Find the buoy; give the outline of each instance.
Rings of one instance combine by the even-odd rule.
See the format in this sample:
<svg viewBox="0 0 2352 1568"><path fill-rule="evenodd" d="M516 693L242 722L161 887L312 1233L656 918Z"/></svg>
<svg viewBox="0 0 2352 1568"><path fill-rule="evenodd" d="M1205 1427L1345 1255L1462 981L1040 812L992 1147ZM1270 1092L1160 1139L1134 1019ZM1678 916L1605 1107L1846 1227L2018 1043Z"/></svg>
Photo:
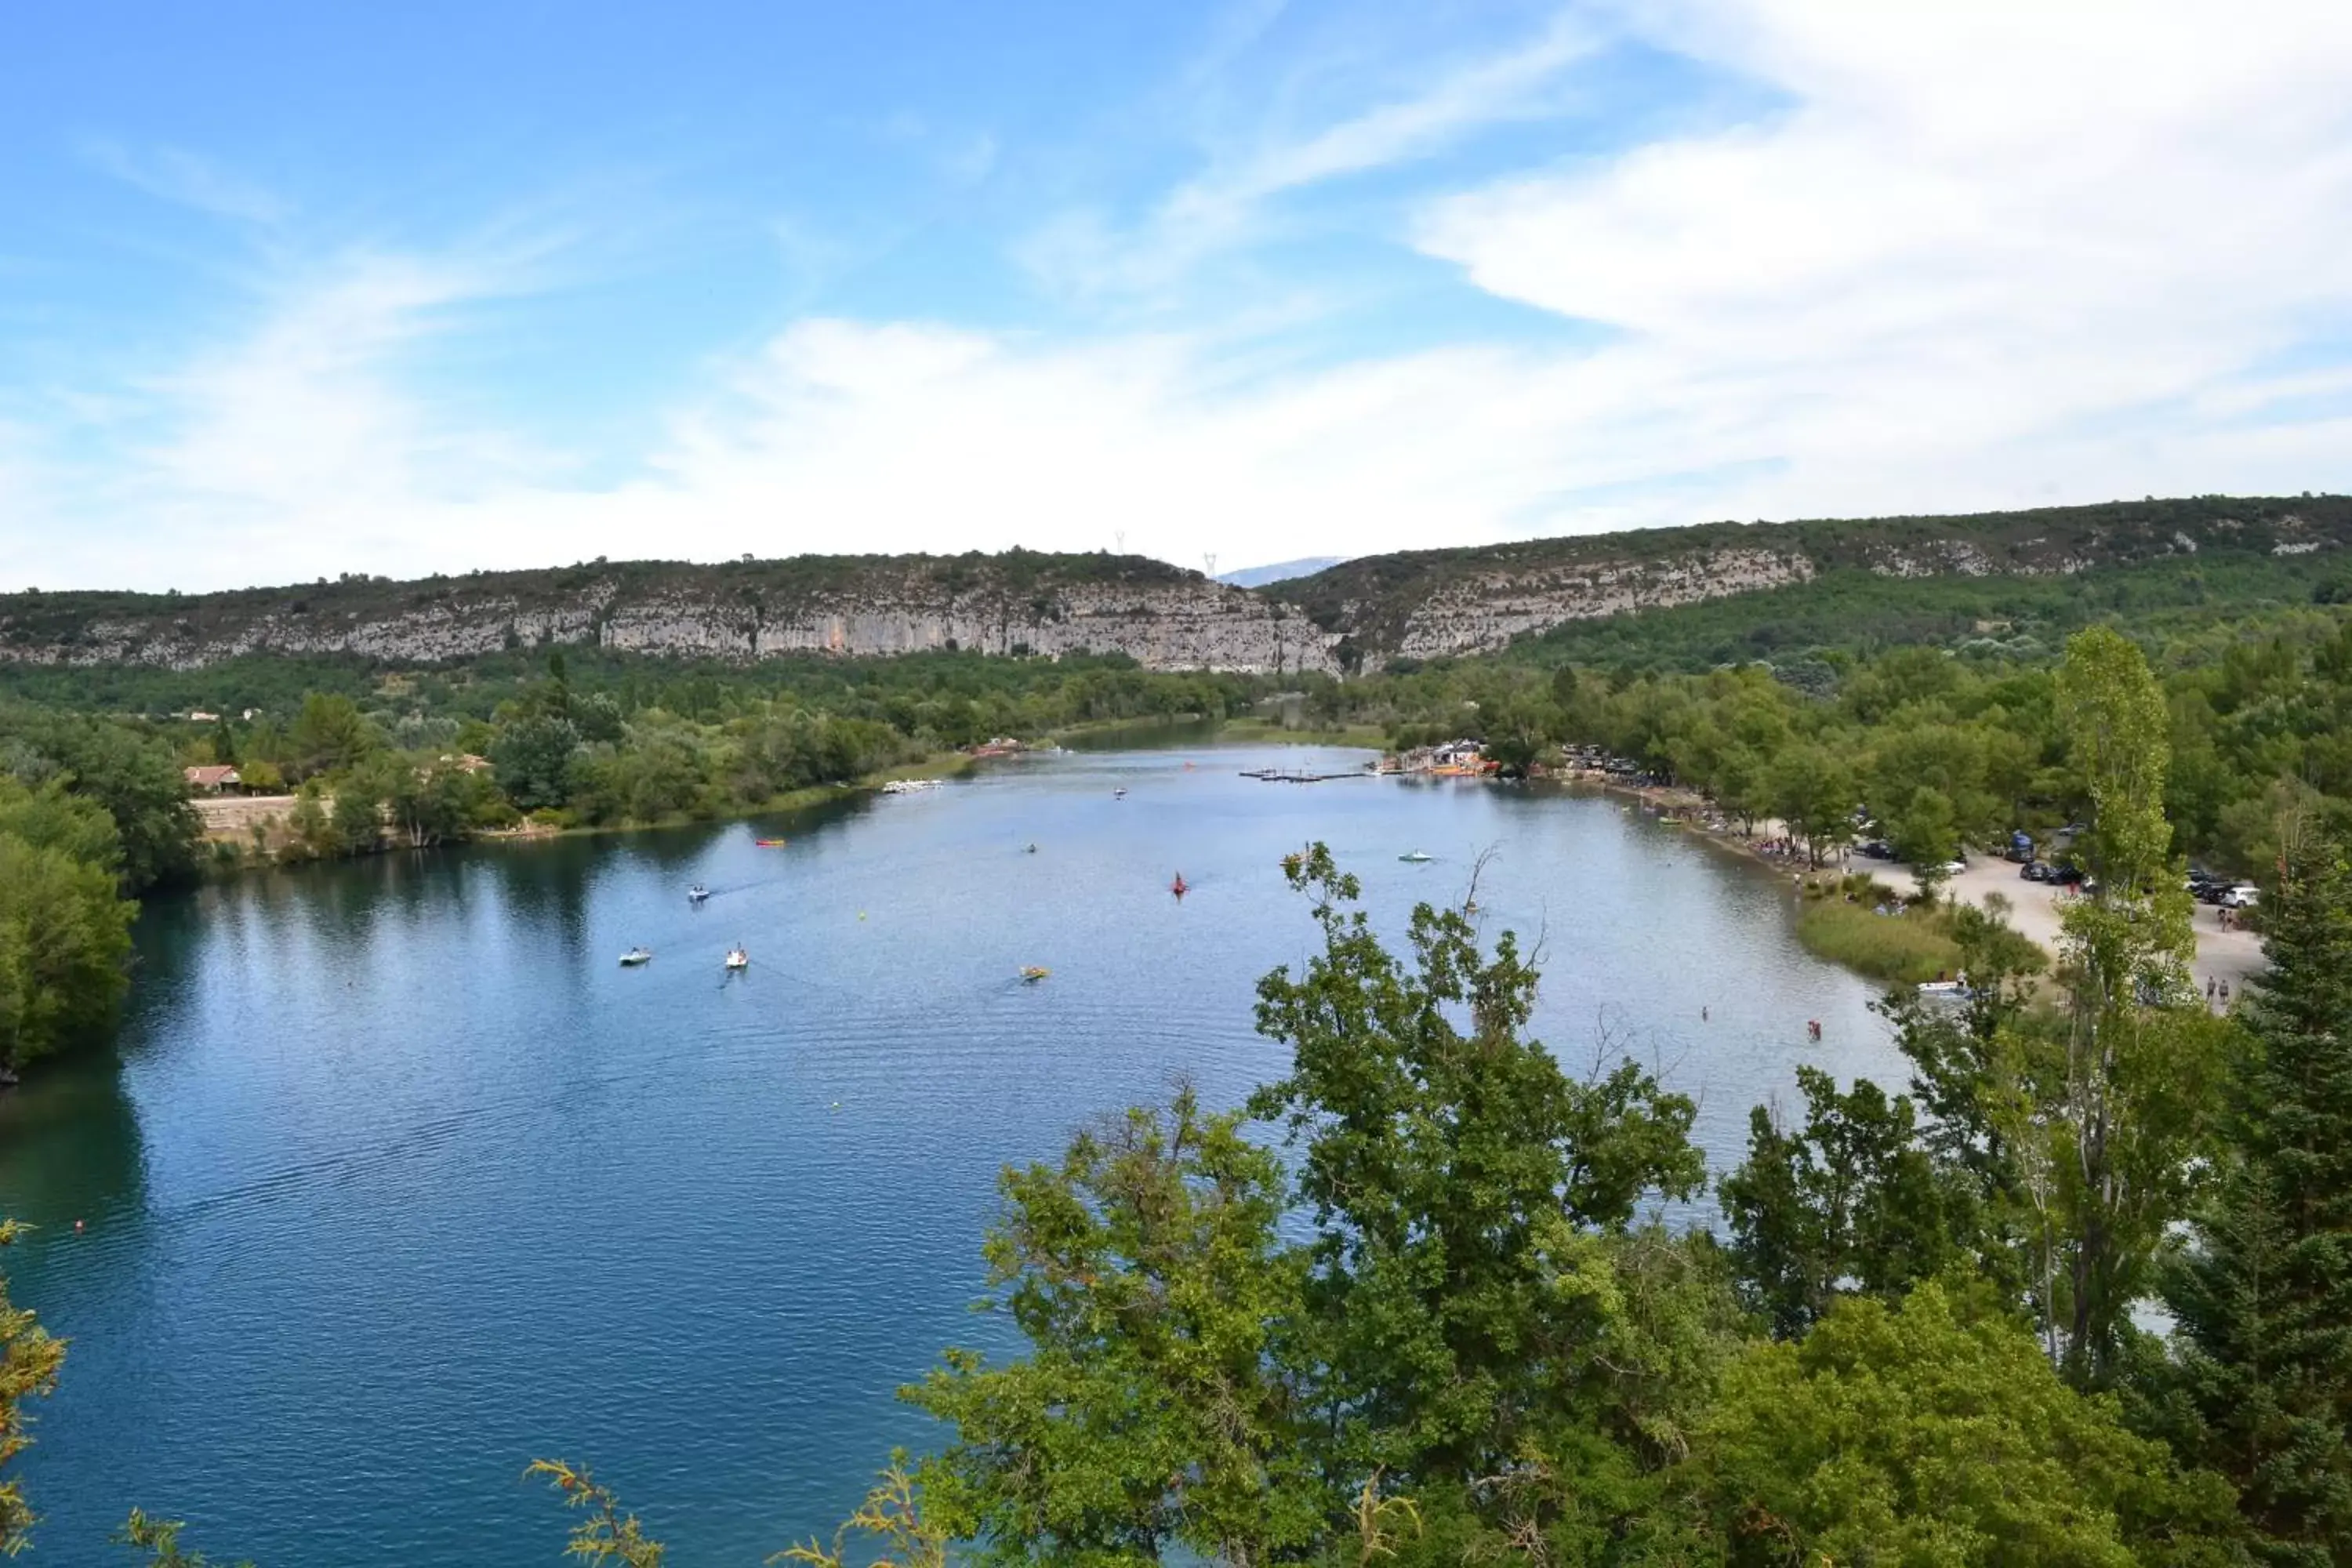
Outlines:
<svg viewBox="0 0 2352 1568"><path fill-rule="evenodd" d="M866 911L859 911L857 918L862 921L867 920L867 915Z"/></svg>
<svg viewBox="0 0 2352 1568"><path fill-rule="evenodd" d="M77 1235L84 1233L84 1222L78 1218L74 1223L74 1229Z"/></svg>

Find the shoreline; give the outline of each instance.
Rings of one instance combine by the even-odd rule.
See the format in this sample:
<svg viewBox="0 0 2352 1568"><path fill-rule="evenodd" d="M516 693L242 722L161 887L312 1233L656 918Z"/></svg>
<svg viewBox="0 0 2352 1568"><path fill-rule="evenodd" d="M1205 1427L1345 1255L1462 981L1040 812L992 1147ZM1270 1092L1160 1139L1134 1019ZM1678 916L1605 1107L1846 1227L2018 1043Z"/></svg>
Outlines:
<svg viewBox="0 0 2352 1568"><path fill-rule="evenodd" d="M1801 891L1832 885L1861 869L1904 898L1915 896L1918 886L1911 868L1898 862L1872 861L1859 868L1846 857L1821 868L1800 867L1759 850L1755 835L1739 833L1706 797L1682 785L1629 785L1606 773L1580 768L1551 775L1560 781L1640 801L1697 837L1722 851L1790 877ZM1945 883L1940 896L1984 910L1988 897L1998 894L2007 901L2007 923L2045 952L2054 966L2058 959L2060 889L2017 879L2012 862L1979 854L1965 872ZM2201 903L2195 906L2190 922L2196 945L2189 965L2194 981L2225 981L2234 994L2268 966L2259 934L2241 928L2223 930L2215 910ZM1725 830L1708 826L1703 816L1725 822Z"/></svg>

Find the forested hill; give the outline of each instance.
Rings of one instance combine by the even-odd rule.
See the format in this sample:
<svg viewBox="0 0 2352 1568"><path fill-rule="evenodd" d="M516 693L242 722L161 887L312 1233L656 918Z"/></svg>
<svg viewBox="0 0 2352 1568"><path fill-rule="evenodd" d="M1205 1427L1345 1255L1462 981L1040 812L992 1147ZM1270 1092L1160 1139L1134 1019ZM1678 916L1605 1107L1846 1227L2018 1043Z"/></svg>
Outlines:
<svg viewBox="0 0 2352 1568"><path fill-rule="evenodd" d="M1343 664L1488 651L1565 625L1753 595L1754 621L1781 592L1839 579L2043 580L2086 577L2132 567L2265 563L2265 577L2321 580L2341 573L2352 539L2352 496L2289 498L2202 497L1980 514L1747 524L1728 522L1363 557L1261 589L1267 597L1299 607L1333 637Z"/></svg>
<svg viewBox="0 0 2352 1568"><path fill-rule="evenodd" d="M2190 602L2219 609L2311 597L2352 570L2352 497L2197 498L1975 515L1685 527L1359 558L1302 578L1245 589L1144 557L1023 552L955 556L812 556L715 564L610 563L397 582L371 577L199 595L32 592L0 595L0 664L199 668L243 655L351 656L392 664L444 663L547 645L737 661L803 653L882 656L932 650L1129 656L1146 668L1296 675L1376 669L1391 661L1494 651L1542 634L1557 655L1588 658L1613 644L1665 639L1701 662L1845 642L1865 622L1874 641L1936 640L2064 595L2086 614Z"/></svg>

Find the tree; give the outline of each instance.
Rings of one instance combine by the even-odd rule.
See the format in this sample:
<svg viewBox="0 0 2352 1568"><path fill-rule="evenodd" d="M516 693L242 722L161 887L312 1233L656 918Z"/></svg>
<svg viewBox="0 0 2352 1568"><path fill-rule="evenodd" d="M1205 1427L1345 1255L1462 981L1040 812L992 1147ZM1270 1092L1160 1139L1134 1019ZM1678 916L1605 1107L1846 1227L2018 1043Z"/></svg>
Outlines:
<svg viewBox="0 0 2352 1568"><path fill-rule="evenodd" d="M97 804L113 819L121 849L118 872L125 892L135 895L153 886L186 880L195 874L200 826L188 801L180 764L168 747L101 720L14 710L0 712L0 767L31 788L57 782L70 793Z"/></svg>
<svg viewBox="0 0 2352 1568"><path fill-rule="evenodd" d="M1895 1303L1865 1297L1843 1299L1801 1340L1756 1346L1729 1368L1686 1468L1691 1493L1721 1542L1722 1559L1735 1564L1838 1563L2011 1565L2020 1568L2126 1568L2141 1563L2222 1563L2229 1528L2227 1489L2211 1478L2180 1475L2160 1446L2127 1432L2113 1402L2070 1390L2013 1321L1927 1282Z"/></svg>
<svg viewBox="0 0 2352 1568"><path fill-rule="evenodd" d="M8 1298L5 1278L0 1278L0 1556L13 1556L28 1543L27 1532L37 1518L25 1499L18 1480L4 1477L6 1468L31 1442L20 1405L26 1399L53 1392L67 1347L43 1331L33 1312L16 1308ZM16 1243L23 1228L11 1221L0 1220L0 1248Z"/></svg>
<svg viewBox="0 0 2352 1568"><path fill-rule="evenodd" d="M114 1539L115 1543L146 1554L147 1568L213 1568L212 1561L200 1552L183 1549L178 1542L185 1521L153 1518L134 1508ZM236 1568L254 1568L250 1561L238 1564Z"/></svg>
<svg viewBox="0 0 2352 1568"><path fill-rule="evenodd" d="M2063 1223L2064 1361L2071 1376L2085 1386L2105 1383L2168 1226L2183 1215L2196 1157L2203 1150L2224 1037L2203 1006L2190 1004L2184 958L2193 948L2187 896L2168 854L2170 833L2162 807L2168 745L2167 711L2139 648L2108 627L2095 627L2072 638L2060 676L2061 708L2079 776L2092 805L2091 862L2097 895L2075 900L2063 917L2063 976L2068 994L2058 1089L2041 1120L2040 1167L2050 1174L2051 1214Z"/></svg>
<svg viewBox="0 0 2352 1568"><path fill-rule="evenodd" d="M1748 1159L1719 1184L1743 1296L1783 1337L1801 1333L1850 1288L1880 1294L1896 1291L1943 1268L1959 1255L1953 1233L1964 1224L1957 1194L1946 1191L1927 1152L1916 1142L1913 1104L1906 1097L1889 1098L1866 1079L1842 1095L1830 1074L1802 1066L1797 1073L1807 1115L1801 1127L1785 1130L1764 1106L1753 1109Z"/></svg>
<svg viewBox="0 0 2352 1568"><path fill-rule="evenodd" d="M1253 1097L1252 1114L1280 1121L1303 1149L1297 1183L1318 1224L1307 1302L1328 1356L1324 1415L1347 1466L1465 1480L1509 1460L1541 1413L1557 1409L1557 1379L1584 1339L1582 1310L1553 1288L1580 1230L1622 1231L1644 1190L1687 1196L1703 1182L1703 1163L1686 1138L1696 1108L1630 1063L1591 1082L1573 1082L1541 1043L1524 1037L1538 978L1507 932L1486 956L1466 915L1422 904L1411 918L1409 966L1384 950L1356 902L1360 888L1318 844L1285 862L1291 886L1312 896L1324 947L1299 975L1278 969L1259 984L1258 1030L1292 1048L1291 1073Z"/></svg>
<svg viewBox="0 0 2352 1568"><path fill-rule="evenodd" d="M488 754L499 786L520 810L528 811L562 805L571 796L572 766L580 746L577 731L567 719L542 717L520 720L501 730Z"/></svg>
<svg viewBox="0 0 2352 1568"><path fill-rule="evenodd" d="M1899 858L1910 866L1923 894L1932 899L1948 876L1946 867L1957 854L1959 846L1952 803L1941 791L1923 784L1913 791L1902 808L1887 824L1889 842Z"/></svg>
<svg viewBox="0 0 2352 1568"><path fill-rule="evenodd" d="M947 1568L950 1541L947 1531L926 1515L921 1484L906 1468L903 1454L897 1455L855 1513L836 1530L829 1548L814 1539L788 1548L770 1560L771 1563L801 1563L811 1568L851 1568L845 1558L850 1537L861 1536L878 1543L877 1554L867 1561L866 1568Z"/></svg>
<svg viewBox="0 0 2352 1568"><path fill-rule="evenodd" d="M1852 770L1841 758L1818 742L1802 742L1791 745L1778 757L1769 772L1766 792L1773 811L1805 843L1811 863L1819 867L1828 852L1852 839L1858 798Z"/></svg>
<svg viewBox="0 0 2352 1568"><path fill-rule="evenodd" d="M524 1476L544 1476L563 1498L566 1507L581 1510L583 1516L571 1531L565 1553L596 1568L662 1568L665 1546L646 1535L637 1516L624 1511L614 1493L595 1480L585 1467L575 1467L562 1459L532 1460Z"/></svg>
<svg viewBox="0 0 2352 1568"><path fill-rule="evenodd" d="M1293 1552L1316 1536L1325 1513L1323 1488L1304 1451L1300 1398L1275 1341L1297 1317L1303 1260L1276 1237L1286 1193L1280 1161L1242 1137L1237 1115L1205 1116L1189 1089L1164 1110L1135 1110L1101 1134L1080 1134L1060 1165L1006 1172L1004 1213L984 1247L999 1302L1032 1345L1027 1358L998 1366L962 1350L905 1396L956 1427L956 1441L920 1478L935 1518L959 1537L977 1539L986 1561L1012 1563L1155 1560L1172 1544L1234 1564L1259 1564Z"/></svg>
<svg viewBox="0 0 2352 1568"><path fill-rule="evenodd" d="M2229 1098L2232 1150L2221 1180L2195 1216L2193 1245L2165 1277L2164 1297L2177 1321L2178 1381L2199 1421L2188 1451L2231 1478L2265 1561L2315 1565L2352 1561L2352 847L2341 839L2305 847L2288 869L2268 910L2268 972L2255 981L2243 1016L2251 1036L2231 1064Z"/></svg>
<svg viewBox="0 0 2352 1568"><path fill-rule="evenodd" d="M383 800L404 784L399 776L404 770L396 757L380 756L352 771L338 787L333 799L331 833L335 853L345 856L371 855L383 846Z"/></svg>
<svg viewBox="0 0 2352 1568"><path fill-rule="evenodd" d="M0 1067L15 1068L99 1031L111 1017L127 984L130 925L137 907L118 894L116 879L108 868L0 830Z"/></svg>
<svg viewBox="0 0 2352 1568"><path fill-rule="evenodd" d="M338 773L357 764L377 747L377 741L371 728L352 700L340 694L313 692L306 696L289 736L294 775L304 778Z"/></svg>

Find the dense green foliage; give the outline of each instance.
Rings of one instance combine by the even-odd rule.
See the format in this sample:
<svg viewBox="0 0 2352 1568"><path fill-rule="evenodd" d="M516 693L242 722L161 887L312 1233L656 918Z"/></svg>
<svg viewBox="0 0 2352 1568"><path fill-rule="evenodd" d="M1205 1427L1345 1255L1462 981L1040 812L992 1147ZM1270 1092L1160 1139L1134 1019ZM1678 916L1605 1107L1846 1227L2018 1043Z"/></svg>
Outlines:
<svg viewBox="0 0 2352 1568"><path fill-rule="evenodd" d="M2352 860L2342 839L2295 845L2268 922L2271 970L2256 983L2227 1093L2231 1136L2218 1181L2196 1214L2196 1242L2166 1279L2164 1298L2179 1323L2175 1342L2185 1415L2183 1447L2238 1484L2267 1562L2315 1565L2352 1560Z"/></svg>
<svg viewBox="0 0 2352 1568"><path fill-rule="evenodd" d="M104 1031L125 989L134 893L192 873L195 824L184 798L178 765L168 749L112 724L26 710L0 710L0 1069L11 1070Z"/></svg>

